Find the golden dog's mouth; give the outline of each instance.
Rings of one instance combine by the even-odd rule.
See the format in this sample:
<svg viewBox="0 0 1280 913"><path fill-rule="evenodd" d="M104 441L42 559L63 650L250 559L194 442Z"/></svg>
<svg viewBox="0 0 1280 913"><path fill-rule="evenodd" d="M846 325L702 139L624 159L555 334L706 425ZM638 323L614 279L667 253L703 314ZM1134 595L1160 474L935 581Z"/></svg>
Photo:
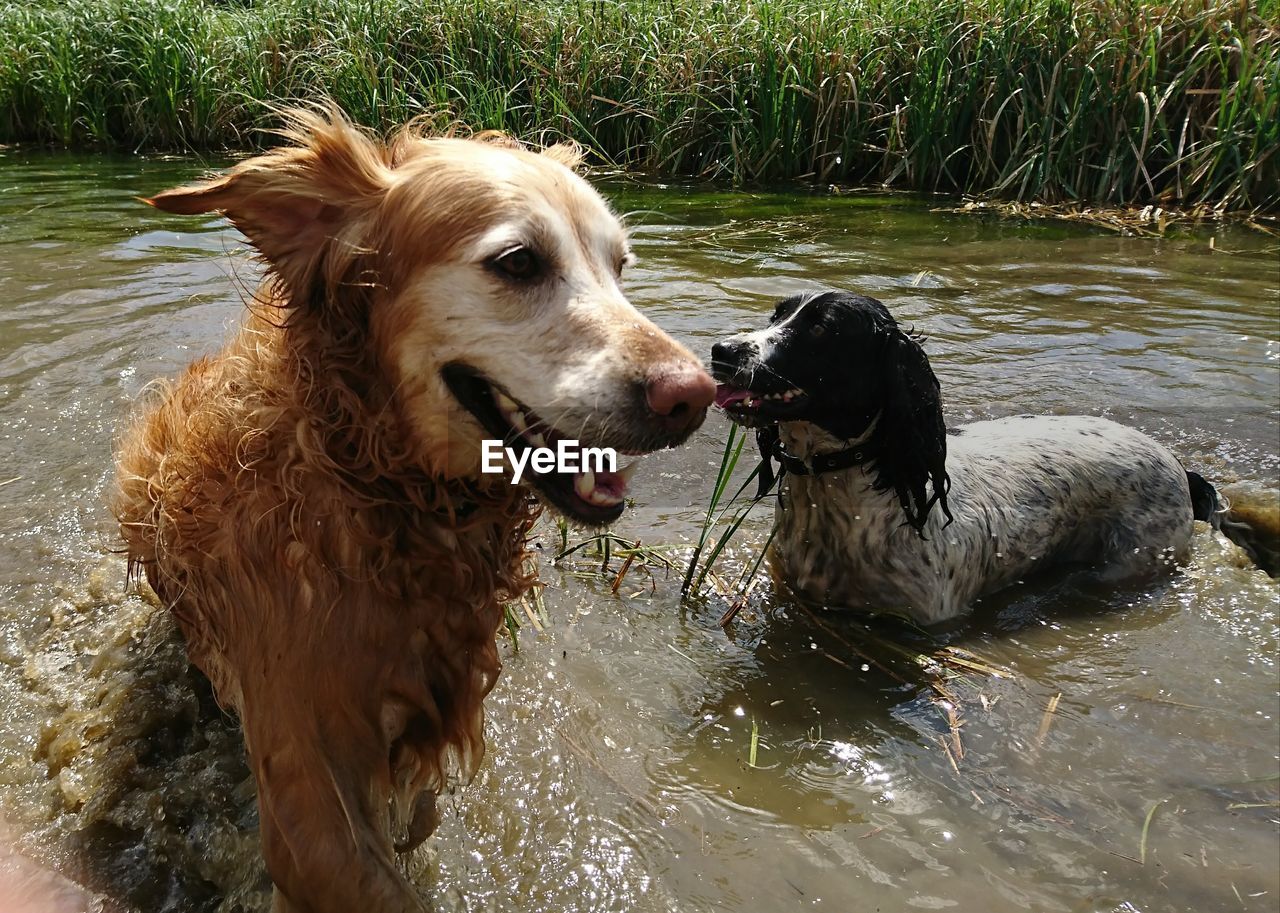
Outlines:
<svg viewBox="0 0 1280 913"><path fill-rule="evenodd" d="M526 460L520 482L527 481L555 509L570 519L592 526L606 525L617 519L625 509L628 482L636 466L635 462L611 472L592 465L569 472L539 470L528 452L539 450L559 451L570 439L479 371L464 364L452 363L442 369L442 377L456 399L494 439L502 442L504 467L510 468L509 459ZM580 461L591 459L584 449L596 447L586 442L574 442Z"/></svg>

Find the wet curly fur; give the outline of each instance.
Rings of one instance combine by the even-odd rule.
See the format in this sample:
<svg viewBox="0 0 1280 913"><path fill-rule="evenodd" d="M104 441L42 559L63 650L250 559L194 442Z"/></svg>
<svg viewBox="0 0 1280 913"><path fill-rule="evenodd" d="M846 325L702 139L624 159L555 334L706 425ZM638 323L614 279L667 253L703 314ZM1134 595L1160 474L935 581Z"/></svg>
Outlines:
<svg viewBox="0 0 1280 913"><path fill-rule="evenodd" d="M756 427L767 464L778 453L793 469L781 483L770 559L779 576L804 596L828 605L905 614L921 624L940 622L968 612L974 600L1052 564L1090 564L1114 578L1147 574L1187 557L1194 518L1209 521L1257 557L1253 532L1226 523L1213 488L1149 436L1105 419L1083 416L1022 416L970 424L946 433L939 385L918 337L902 330L880 301L842 291L792 297L780 303L769 328L728 338L713 348L713 372L723 383L720 399L733 419ZM829 461L842 454L857 454L856 464L813 472L817 457Z"/></svg>
<svg viewBox="0 0 1280 913"><path fill-rule="evenodd" d="M494 640L503 602L524 592L535 580L524 562L526 537L539 511L523 490L499 480L484 487L465 481L444 481L386 448L397 437L386 388L359 396L337 373L317 384L314 367L354 355L312 351L323 337L296 319L289 333L262 313L286 305L258 303L246 329L220 357L196 362L176 384L163 386L120 453L119 515L132 570L142 570L183 630L191 660L209 676L222 703L239 711L257 780L264 854L290 862L272 866L272 875L290 897L322 890L371 902L394 875L381 827L354 834L352 821L391 822L388 810L400 812L399 826L425 837L432 796L444 785L451 759L469 777L484 752L481 705L501 669ZM344 856L354 849L376 863L366 882L350 879ZM309 880L294 886L282 868Z"/></svg>
<svg viewBox="0 0 1280 913"><path fill-rule="evenodd" d="M596 247L617 258L626 238L601 200L571 171L579 154L568 146L530 153L502 139L431 139L410 128L383 145L355 129L335 110L292 112L286 146L242 162L221 178L156 196L152 205L177 213L224 212L258 249L269 270L244 326L221 353L195 362L177 380L153 387L120 445L115 503L131 569L144 575L180 623L192 661L210 677L221 703L238 711L257 784L263 847L280 911L408 913L424 906L396 869L393 852L421 841L436 824L434 798L452 772L470 777L484 752L482 702L501 671L495 641L504 603L536 583L526 544L540 508L525 488L477 471L481 428L449 394L437 371L445 355L491 359L495 374L526 361L558 388L531 392L572 411L577 399L606 403L657 360L694 364L693 357L631 309L617 289L614 269L595 269ZM560 253L579 296L544 329L517 298L526 293L477 266L480 247L493 232L537 216L547 232L564 222L595 248ZM555 372L591 345L611 358L582 392L584 370ZM688 424L645 441L674 444L697 425ZM505 339L522 339L531 351L502 351ZM625 413L601 416L606 431Z"/></svg>

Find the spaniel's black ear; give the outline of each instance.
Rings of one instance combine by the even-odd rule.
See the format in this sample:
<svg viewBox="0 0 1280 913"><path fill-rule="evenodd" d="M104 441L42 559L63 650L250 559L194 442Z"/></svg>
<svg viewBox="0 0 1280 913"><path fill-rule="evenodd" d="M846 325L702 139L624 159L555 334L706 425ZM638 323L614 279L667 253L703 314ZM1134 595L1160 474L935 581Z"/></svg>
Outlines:
<svg viewBox="0 0 1280 913"><path fill-rule="evenodd" d="M939 385L921 345L908 335L896 329L886 351L883 407L875 433L877 488L894 490L910 525L921 534L931 509L938 503L949 522L953 518L946 503L950 481L945 469L946 435Z"/></svg>
<svg viewBox="0 0 1280 913"><path fill-rule="evenodd" d="M759 472L755 501L759 501L766 496L779 477L773 467L773 462L777 457L777 451L780 440L780 431L777 424L768 424L758 429L756 433L757 444L762 460Z"/></svg>

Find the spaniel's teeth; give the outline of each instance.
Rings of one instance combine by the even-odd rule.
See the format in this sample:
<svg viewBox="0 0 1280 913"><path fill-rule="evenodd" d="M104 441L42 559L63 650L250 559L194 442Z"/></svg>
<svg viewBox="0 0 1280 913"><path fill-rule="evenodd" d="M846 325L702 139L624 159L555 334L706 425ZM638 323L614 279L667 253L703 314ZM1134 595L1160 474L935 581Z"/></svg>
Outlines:
<svg viewBox="0 0 1280 913"><path fill-rule="evenodd" d="M535 432L525 432L525 438L535 447L542 448L546 446L545 439L541 433Z"/></svg>
<svg viewBox="0 0 1280 913"><path fill-rule="evenodd" d="M636 460L625 466L617 470L617 474L622 478L624 485L629 485L632 477L640 461Z"/></svg>
<svg viewBox="0 0 1280 913"><path fill-rule="evenodd" d="M588 471L584 473L579 474L575 477L574 484L575 493L584 500L591 501L595 488L595 477L593 472Z"/></svg>
<svg viewBox="0 0 1280 913"><path fill-rule="evenodd" d="M516 431L522 434L526 432L528 427L524 414L518 411L510 411L505 415L509 422Z"/></svg>
<svg viewBox="0 0 1280 913"><path fill-rule="evenodd" d="M789 390L781 396L784 402L789 402L793 399L794 391Z"/></svg>

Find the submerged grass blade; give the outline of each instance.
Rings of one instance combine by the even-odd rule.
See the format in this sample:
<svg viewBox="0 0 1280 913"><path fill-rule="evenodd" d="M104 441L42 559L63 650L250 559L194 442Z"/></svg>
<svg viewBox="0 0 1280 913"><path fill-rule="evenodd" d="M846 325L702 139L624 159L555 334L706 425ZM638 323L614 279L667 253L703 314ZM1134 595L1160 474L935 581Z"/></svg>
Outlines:
<svg viewBox="0 0 1280 913"><path fill-rule="evenodd" d="M1035 741L1037 747L1041 746L1044 742L1048 734L1051 727L1061 699L1061 693L1056 693L1049 700L1043 713Z"/></svg>
<svg viewBox="0 0 1280 913"><path fill-rule="evenodd" d="M1140 844L1139 862L1144 865L1146 861L1149 831L1153 819L1160 806L1167 802L1169 798L1165 797L1155 802L1148 811L1145 817L1141 833Z"/></svg>

